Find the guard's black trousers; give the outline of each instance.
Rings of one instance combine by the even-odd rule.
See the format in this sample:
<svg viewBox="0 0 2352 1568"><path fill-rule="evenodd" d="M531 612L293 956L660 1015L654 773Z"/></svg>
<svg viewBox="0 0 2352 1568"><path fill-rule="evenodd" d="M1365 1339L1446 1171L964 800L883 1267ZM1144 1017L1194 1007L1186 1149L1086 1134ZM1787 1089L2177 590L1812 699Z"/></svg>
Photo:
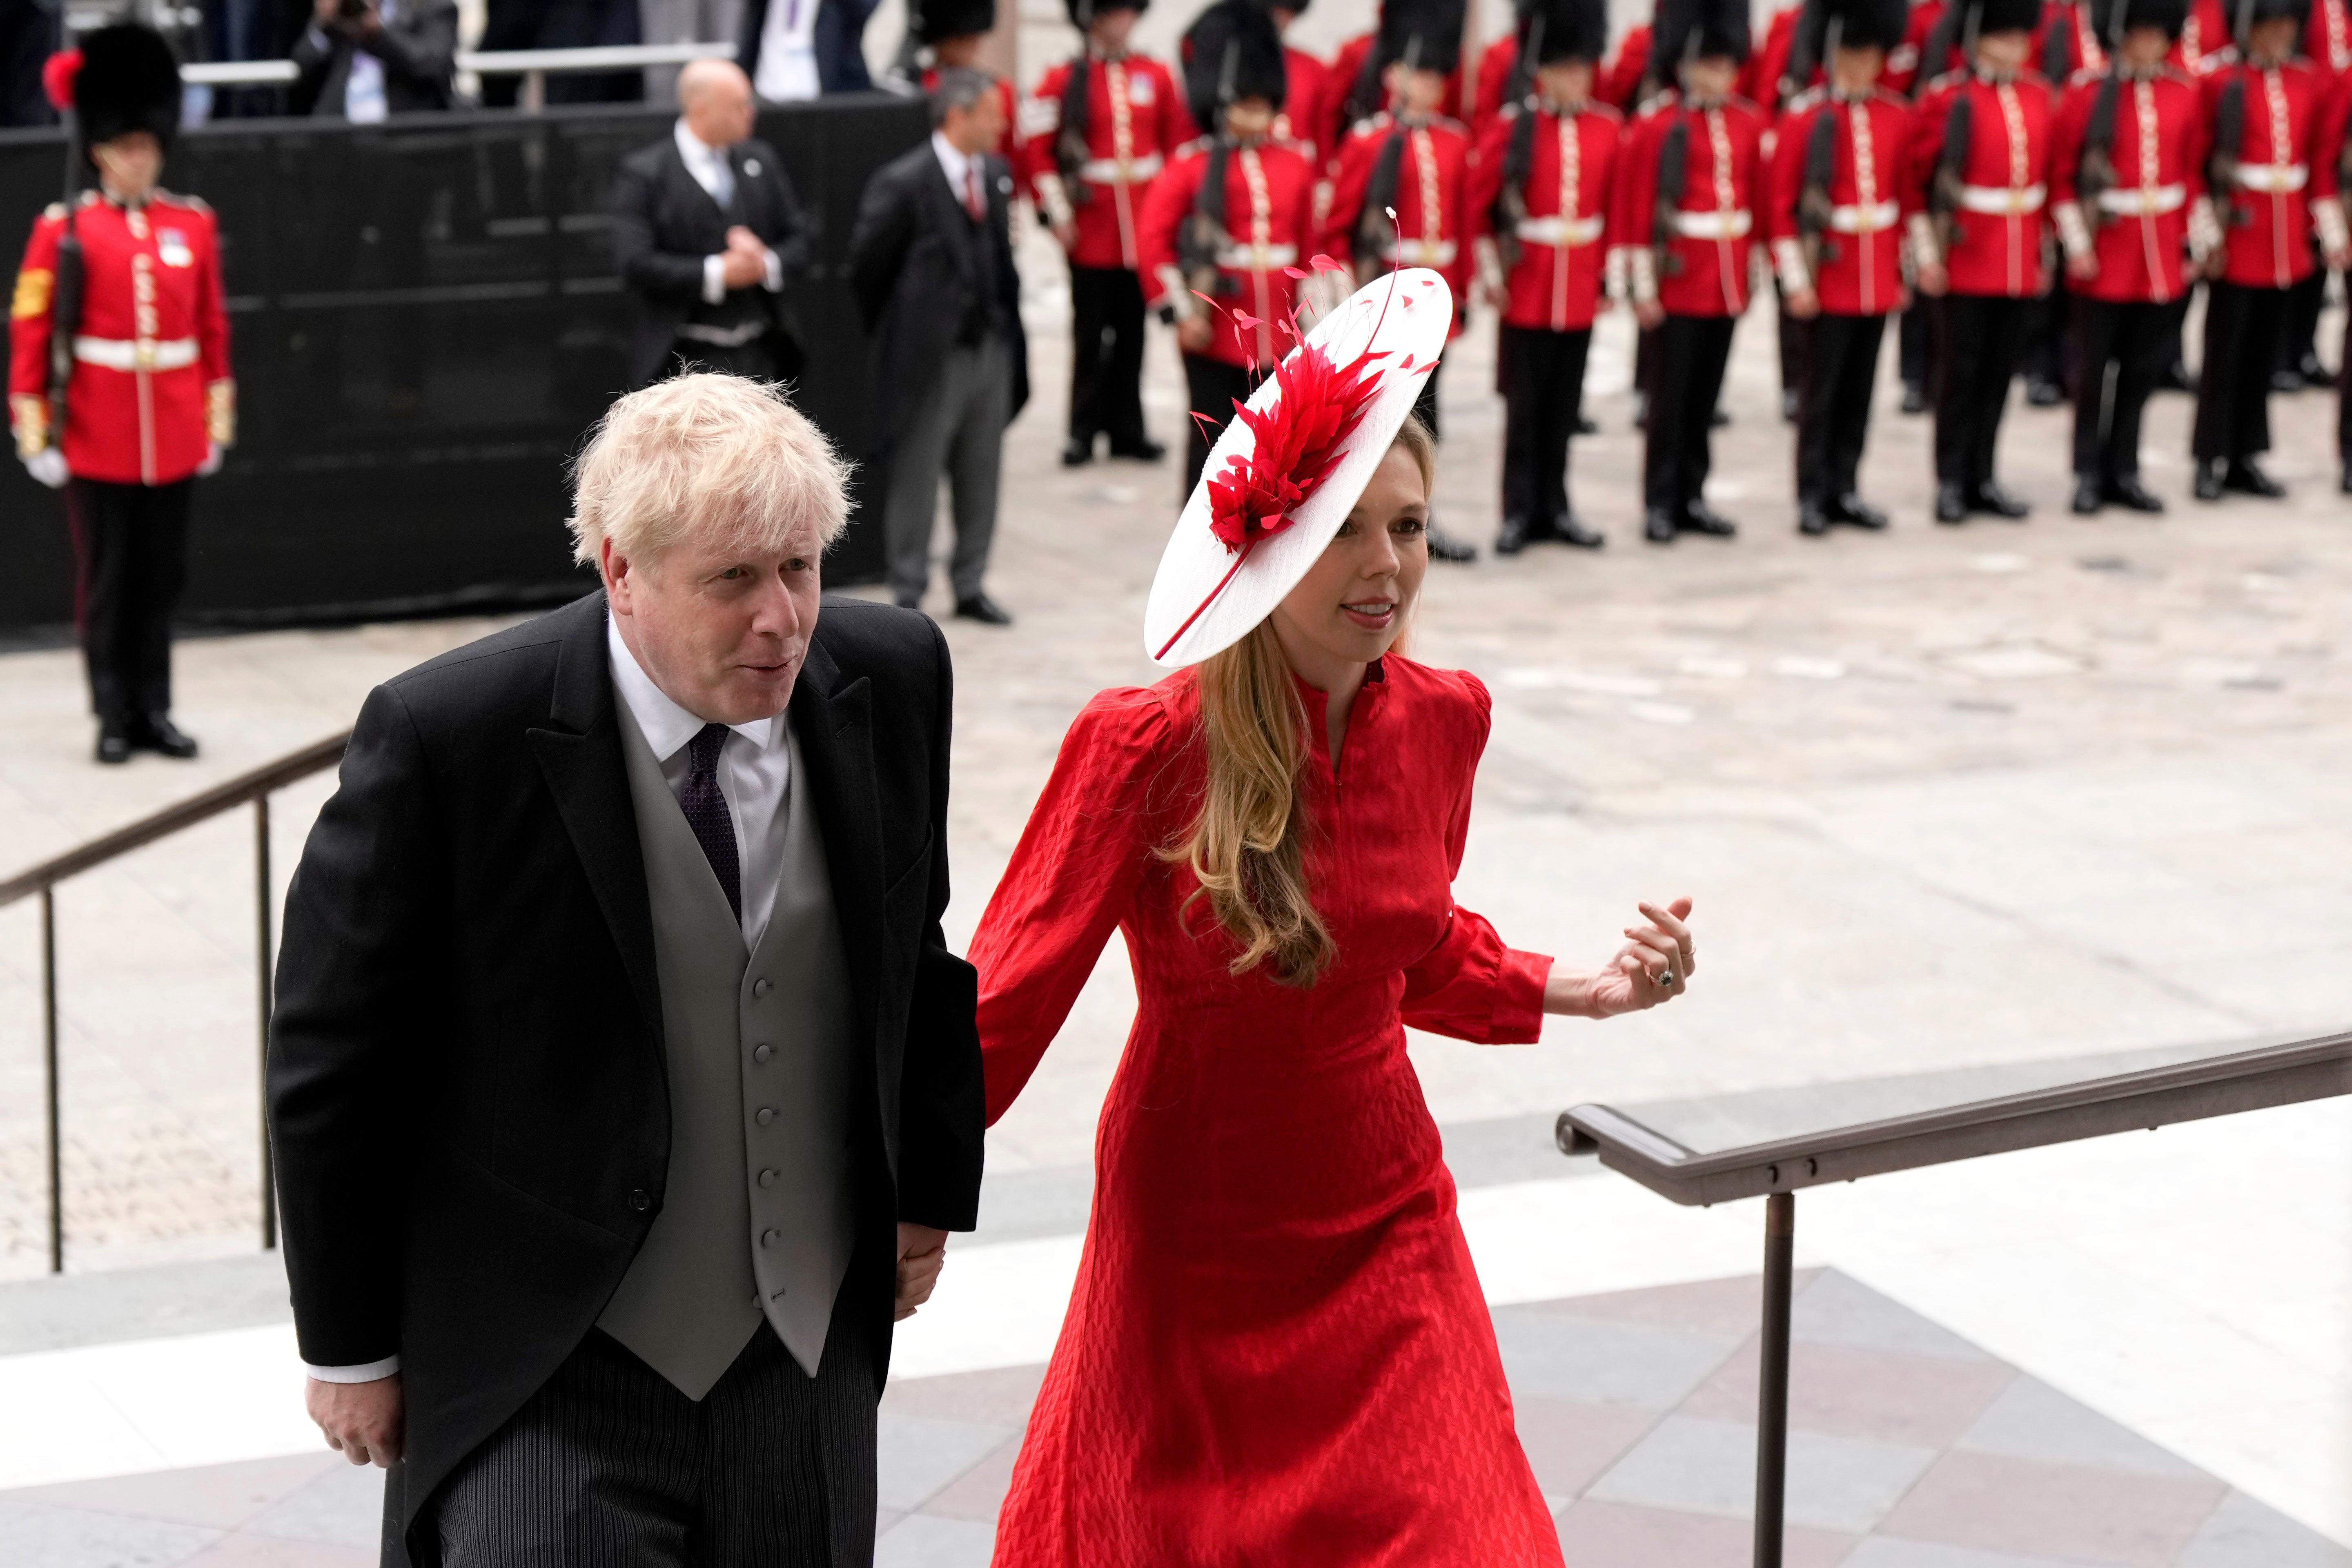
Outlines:
<svg viewBox="0 0 2352 1568"><path fill-rule="evenodd" d="M1073 307L1073 359L1068 431L1073 440L1088 442L1106 434L1114 452L1129 452L1146 440L1139 387L1145 341L1145 312L1139 275L1131 269L1073 266L1069 268Z"/></svg>
<svg viewBox="0 0 2352 1568"><path fill-rule="evenodd" d="M1668 315L1654 331L1645 432L1643 496L1645 509L1664 509L1677 517L1699 502L1710 465L1710 422L1721 387L1736 321L1732 317Z"/></svg>
<svg viewBox="0 0 2352 1568"><path fill-rule="evenodd" d="M1797 326L1801 327L1796 464L1797 495L1801 501L1828 502L1856 492L1858 468L1866 440L1878 358L1887 317L1823 313Z"/></svg>
<svg viewBox="0 0 2352 1568"><path fill-rule="evenodd" d="M2259 288L2216 280L2209 282L2197 406L2192 435L2192 456L2200 462L2236 461L2267 451L2271 446L2267 404L2279 339L2284 328L2290 289Z"/></svg>
<svg viewBox="0 0 2352 1568"><path fill-rule="evenodd" d="M1506 518L1517 518L1540 532L1573 516L1565 484L1570 442L1580 411L1581 393L1591 334L1590 328L1559 331L1504 324L1498 329L1498 382L1507 402L1501 511Z"/></svg>
<svg viewBox="0 0 2352 1568"><path fill-rule="evenodd" d="M1920 300L1900 312L1898 330L1898 374L1905 385L1917 385L1925 389L1929 380L1929 337L1927 324L1929 310L1926 300Z"/></svg>
<svg viewBox="0 0 2352 1568"><path fill-rule="evenodd" d="M1253 372L1208 356L1188 353L1181 356L1187 382L1192 411L1187 422L1186 496L1197 484L1213 444L1233 417L1234 402L1246 402L1257 381Z"/></svg>
<svg viewBox="0 0 2352 1568"><path fill-rule="evenodd" d="M2173 359L2178 315L2183 303L2114 302L2080 295L2074 296L2076 363L2073 468L2077 479L2106 486L2138 476L2141 418L2146 403Z"/></svg>
<svg viewBox="0 0 2352 1568"><path fill-rule="evenodd" d="M1958 484L1971 490L1992 482L1996 439L2011 385L2042 301L2034 299L1952 294L1937 302L1934 386L1936 472L1939 484Z"/></svg>
<svg viewBox="0 0 2352 1568"><path fill-rule="evenodd" d="M93 713L103 722L126 723L137 717L167 711L171 706L170 623L184 584L186 542L194 479L153 487L73 478L64 492L77 559L76 616L86 656Z"/></svg>

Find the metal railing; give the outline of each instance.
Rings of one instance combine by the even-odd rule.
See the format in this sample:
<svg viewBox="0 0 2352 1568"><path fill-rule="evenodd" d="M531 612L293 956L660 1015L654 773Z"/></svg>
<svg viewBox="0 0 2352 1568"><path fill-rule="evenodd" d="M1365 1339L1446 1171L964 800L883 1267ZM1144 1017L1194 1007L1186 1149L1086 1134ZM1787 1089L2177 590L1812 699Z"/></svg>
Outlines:
<svg viewBox="0 0 2352 1568"><path fill-rule="evenodd" d="M1704 1153L1612 1107L1587 1104L1561 1113L1555 1134L1563 1154L1589 1155L1678 1204L1704 1205L1762 1194L1766 1206L1754 1554L1755 1568L1781 1568L1785 1492L1795 1191L1973 1158L2352 1093L2352 1031L2209 1058Z"/></svg>
<svg viewBox="0 0 2352 1568"><path fill-rule="evenodd" d="M739 50L731 42L690 42L687 43L478 52L462 50L455 56L455 69L480 76L516 75L524 77L523 107L530 110L542 104L544 77L554 74L614 71L651 66L681 65L703 58L734 59ZM298 79L299 69L291 59L194 63L181 68L185 84L213 87L289 85Z"/></svg>
<svg viewBox="0 0 2352 1568"><path fill-rule="evenodd" d="M291 783L339 763L351 736L349 730L297 751L0 881L0 908L37 893L40 900L40 925L49 1258L50 1272L62 1272L64 1261L64 1210L55 895L58 883L249 802L254 806L257 915L257 993L260 1059L265 1069L273 999L273 886L270 852L270 795ZM260 1230L264 1248L276 1245L273 1162L265 1121L260 1136Z"/></svg>

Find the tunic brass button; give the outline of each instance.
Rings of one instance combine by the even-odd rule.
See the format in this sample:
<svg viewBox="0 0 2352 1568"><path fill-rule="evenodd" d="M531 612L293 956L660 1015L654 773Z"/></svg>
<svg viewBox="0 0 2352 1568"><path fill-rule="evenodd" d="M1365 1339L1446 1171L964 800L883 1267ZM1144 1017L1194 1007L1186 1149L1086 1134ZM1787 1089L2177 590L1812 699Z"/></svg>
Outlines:
<svg viewBox="0 0 2352 1568"><path fill-rule="evenodd" d="M762 1107L756 1112L755 1121L758 1124L763 1127L770 1124L774 1119L776 1112L772 1108Z"/></svg>

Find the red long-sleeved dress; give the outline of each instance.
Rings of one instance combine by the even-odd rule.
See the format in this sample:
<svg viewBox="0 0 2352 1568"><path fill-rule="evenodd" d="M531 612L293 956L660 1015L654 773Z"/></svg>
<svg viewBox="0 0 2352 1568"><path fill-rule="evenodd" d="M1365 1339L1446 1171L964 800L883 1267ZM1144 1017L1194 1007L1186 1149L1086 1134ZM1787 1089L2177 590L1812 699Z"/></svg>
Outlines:
<svg viewBox="0 0 2352 1568"><path fill-rule="evenodd" d="M1155 855L1190 826L1203 781L1192 676L1099 694L1076 719L970 951L981 974L980 1019L992 1122L1022 1089L1116 927L1130 952L1139 1008L1098 1127L1094 1205L1076 1287L997 1526L997 1568L1244 1564L1513 1568L1561 1563L1554 1526L1515 1435L1510 1399L1433 1122L1405 1051L1404 1024L1486 1043L1535 1040L1549 958L1507 949L1486 921L1452 902L1490 701L1475 679L1392 657L1376 665L1353 706L1337 772L1325 745L1322 694L1302 686L1314 751L1303 776L1313 898L1337 944L1337 959L1309 990L1226 969L1237 948L1198 904L1184 911L1192 873Z"/></svg>

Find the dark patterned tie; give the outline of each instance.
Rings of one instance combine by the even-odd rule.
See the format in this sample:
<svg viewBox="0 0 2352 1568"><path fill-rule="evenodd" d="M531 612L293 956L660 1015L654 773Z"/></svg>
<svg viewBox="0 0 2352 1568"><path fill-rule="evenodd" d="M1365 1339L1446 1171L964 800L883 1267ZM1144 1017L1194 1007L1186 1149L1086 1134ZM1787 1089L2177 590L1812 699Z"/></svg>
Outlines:
<svg viewBox="0 0 2352 1568"><path fill-rule="evenodd" d="M689 742L689 769L677 797L687 821L706 857L740 925L741 911L738 850L730 814L716 776L716 765L729 727L715 722L706 724Z"/></svg>

